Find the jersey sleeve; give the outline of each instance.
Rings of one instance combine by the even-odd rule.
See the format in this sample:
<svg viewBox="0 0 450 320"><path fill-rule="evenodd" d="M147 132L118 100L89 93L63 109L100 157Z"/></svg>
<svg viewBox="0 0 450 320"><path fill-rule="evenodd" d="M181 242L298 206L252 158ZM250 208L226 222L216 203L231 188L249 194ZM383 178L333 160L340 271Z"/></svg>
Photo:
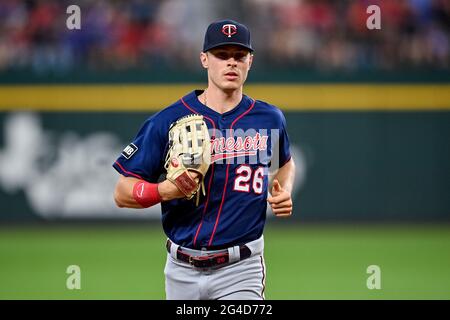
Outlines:
<svg viewBox="0 0 450 320"><path fill-rule="evenodd" d="M145 122L132 142L123 150L121 154L114 163L113 166L119 173L127 177L134 177L156 183L162 172L164 164L164 154L168 139L166 130L156 116L151 117Z"/></svg>
<svg viewBox="0 0 450 320"><path fill-rule="evenodd" d="M279 139L279 153L280 167L281 167L289 161L291 157L290 146L289 137L287 131L287 125L285 117L281 111L280 112L280 128Z"/></svg>

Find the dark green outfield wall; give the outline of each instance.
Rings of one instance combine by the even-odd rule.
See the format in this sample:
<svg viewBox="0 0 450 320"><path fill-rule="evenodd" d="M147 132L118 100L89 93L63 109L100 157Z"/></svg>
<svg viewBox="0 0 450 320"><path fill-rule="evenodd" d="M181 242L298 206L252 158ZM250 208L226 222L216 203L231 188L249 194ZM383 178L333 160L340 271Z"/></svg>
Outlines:
<svg viewBox="0 0 450 320"><path fill-rule="evenodd" d="M299 186L295 198L295 218L299 221L364 221L368 220L409 221L431 220L440 221L450 221L450 112L286 112L291 143L298 149ZM16 120L24 113L2 112L0 116L0 164L2 168L0 182L0 220L13 220L37 216L36 204L32 204L33 185L22 182L5 182L5 175L12 179L5 171L14 170L26 170L17 165L14 149L20 149L24 139L41 134L46 137L41 148L43 152L29 163L36 167L30 171L30 179L55 179L61 183L71 183L75 186L92 183L83 179L88 175L95 181L95 175L101 171L106 184L112 184L109 175L116 178L110 165L114 158L135 134L149 113L87 113L67 112L33 113L27 125L21 127ZM63 167L72 174L66 176L59 171L54 173L50 170L56 166ZM15 125L17 138L11 144L11 129ZM79 160L69 161L77 147ZM36 172L45 172L44 178L36 178ZM73 148L64 149L62 145L72 144ZM53 217L59 218L58 213L53 213ZM70 158L66 162L62 161L64 157ZM27 152L21 151L25 158ZM89 199L84 205L89 206Z"/></svg>
<svg viewBox="0 0 450 320"><path fill-rule="evenodd" d="M301 146L305 151L308 166L306 182L299 201L300 214L304 219L313 220L329 219L334 220L378 220L429 219L450 220L450 112L404 112L376 113L366 112L354 113L340 112L338 113L289 113L288 118L290 135L293 143Z"/></svg>

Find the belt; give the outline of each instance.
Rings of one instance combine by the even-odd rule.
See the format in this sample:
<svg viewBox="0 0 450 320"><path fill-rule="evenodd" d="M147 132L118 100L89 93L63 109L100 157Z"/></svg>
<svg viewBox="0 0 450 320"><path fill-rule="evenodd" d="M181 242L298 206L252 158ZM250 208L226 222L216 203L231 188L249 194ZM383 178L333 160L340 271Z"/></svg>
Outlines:
<svg viewBox="0 0 450 320"><path fill-rule="evenodd" d="M228 251L227 251L199 256L188 254L182 251L181 247L179 247L176 253L177 259L184 262L188 263L193 266L197 268L207 268L222 267L229 264L230 259ZM251 256L251 250L245 245L239 246L240 254L240 261L241 261ZM166 248L169 253L171 248L172 242L168 239L166 243Z"/></svg>

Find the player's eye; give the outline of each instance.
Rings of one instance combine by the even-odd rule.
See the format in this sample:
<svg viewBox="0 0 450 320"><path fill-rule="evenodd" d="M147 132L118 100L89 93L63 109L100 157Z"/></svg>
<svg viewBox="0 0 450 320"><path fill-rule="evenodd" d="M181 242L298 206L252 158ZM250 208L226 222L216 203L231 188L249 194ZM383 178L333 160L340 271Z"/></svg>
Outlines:
<svg viewBox="0 0 450 320"><path fill-rule="evenodd" d="M226 60L230 57L229 56L226 52L218 52L217 54L216 52L216 57L222 60Z"/></svg>
<svg viewBox="0 0 450 320"><path fill-rule="evenodd" d="M220 52L215 52L214 55L216 57L219 59L223 60L227 60L232 57L237 61L242 61L247 55L247 53L243 52L230 53L223 51L218 51Z"/></svg>
<svg viewBox="0 0 450 320"><path fill-rule="evenodd" d="M244 59L246 56L246 54L241 52L237 53L234 55L235 60L239 60L239 61Z"/></svg>

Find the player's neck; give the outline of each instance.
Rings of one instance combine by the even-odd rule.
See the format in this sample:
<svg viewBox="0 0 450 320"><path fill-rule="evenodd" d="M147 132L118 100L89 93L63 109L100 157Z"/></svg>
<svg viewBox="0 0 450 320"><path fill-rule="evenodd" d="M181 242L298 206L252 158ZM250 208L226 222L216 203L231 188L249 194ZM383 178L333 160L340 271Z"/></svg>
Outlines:
<svg viewBox="0 0 450 320"><path fill-rule="evenodd" d="M230 91L224 91L215 87L209 86L208 87L199 98L201 102L210 108L217 112L222 114L231 110L239 104L242 99L242 87L238 89Z"/></svg>

